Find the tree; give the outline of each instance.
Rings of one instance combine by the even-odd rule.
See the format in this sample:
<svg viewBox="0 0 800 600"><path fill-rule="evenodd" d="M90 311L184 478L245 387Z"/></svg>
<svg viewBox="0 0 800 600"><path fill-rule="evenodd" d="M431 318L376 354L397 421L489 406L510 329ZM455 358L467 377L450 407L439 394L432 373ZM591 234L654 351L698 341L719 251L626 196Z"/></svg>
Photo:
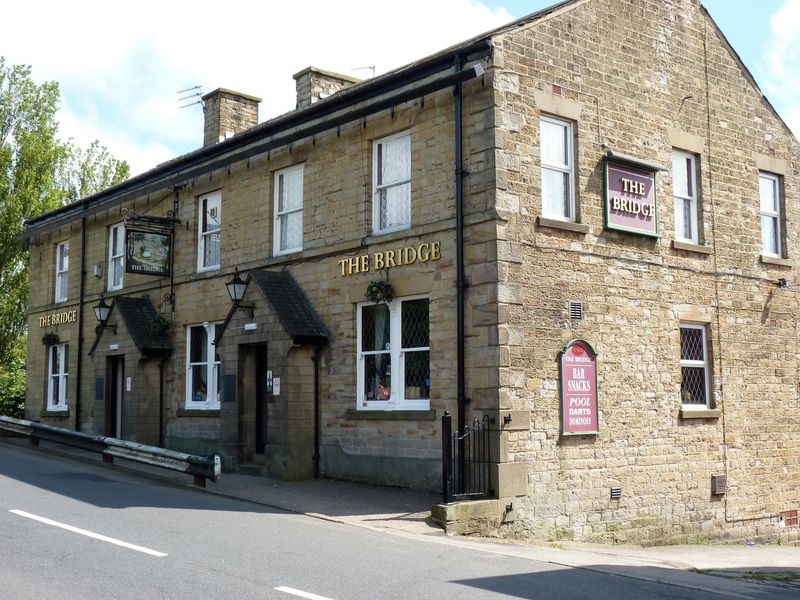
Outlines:
<svg viewBox="0 0 800 600"><path fill-rule="evenodd" d="M24 228L24 221L121 181L129 176L128 164L111 156L106 148L94 141L86 151L69 142L59 140L56 114L60 98L58 84L54 82L35 83L31 76L31 67L23 65L7 66L4 58L0 56L0 368L11 368L14 364L21 365L15 352L26 329L28 278L27 255L17 238Z"/></svg>
<svg viewBox="0 0 800 600"><path fill-rule="evenodd" d="M69 142L67 159L59 174L59 184L61 189L66 195L66 201L72 201L90 195L128 178L129 174L129 167L127 162L119 160L110 155L109 151L96 140L90 144L88 149L84 150Z"/></svg>

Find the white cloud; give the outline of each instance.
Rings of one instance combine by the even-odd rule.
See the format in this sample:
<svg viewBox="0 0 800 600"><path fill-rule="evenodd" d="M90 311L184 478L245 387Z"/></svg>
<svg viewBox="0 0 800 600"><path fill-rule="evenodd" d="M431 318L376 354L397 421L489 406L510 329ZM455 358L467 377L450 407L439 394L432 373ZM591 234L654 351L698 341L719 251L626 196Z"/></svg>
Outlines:
<svg viewBox="0 0 800 600"><path fill-rule="evenodd" d="M800 136L800 0L786 0L770 20L771 35L767 50L766 90L784 117L796 136Z"/></svg>
<svg viewBox="0 0 800 600"><path fill-rule="evenodd" d="M163 160L199 147L202 141L202 113L199 106L180 109L176 91L200 84L204 93L222 86L262 97L261 121L295 108L294 73L310 65L366 78L370 70L352 71L357 67L374 66L380 74L514 19L504 9L492 10L474 0L408 0L401 4L356 0L289 2L244 1L224 3L197 0L193 2L138 1L124 15L107 2L50 0L30 3L16 2L4 6L3 20L16 26L4 27L1 51L9 63L31 64L36 80L58 80L62 88L61 132L85 146L96 137L117 156L130 161L133 174L151 168Z"/></svg>

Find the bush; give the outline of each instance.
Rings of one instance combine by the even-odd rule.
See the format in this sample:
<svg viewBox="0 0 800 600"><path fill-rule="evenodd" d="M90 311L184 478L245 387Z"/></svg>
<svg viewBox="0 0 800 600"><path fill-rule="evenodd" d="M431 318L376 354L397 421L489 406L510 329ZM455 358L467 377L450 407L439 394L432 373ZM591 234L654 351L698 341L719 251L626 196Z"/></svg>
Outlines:
<svg viewBox="0 0 800 600"><path fill-rule="evenodd" d="M23 337L12 352L8 364L0 365L0 415L18 418L24 418L25 410L26 379L25 375L26 341Z"/></svg>

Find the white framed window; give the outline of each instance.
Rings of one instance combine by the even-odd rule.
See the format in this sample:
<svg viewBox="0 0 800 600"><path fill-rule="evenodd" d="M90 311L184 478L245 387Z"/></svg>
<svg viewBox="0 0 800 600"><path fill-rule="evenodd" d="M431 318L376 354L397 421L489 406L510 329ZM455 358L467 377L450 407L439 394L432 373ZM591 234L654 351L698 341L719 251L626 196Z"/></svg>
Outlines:
<svg viewBox="0 0 800 600"><path fill-rule="evenodd" d="M762 240L762 254L779 257L782 251L781 237L780 190L780 177L771 173L759 172L760 217Z"/></svg>
<svg viewBox="0 0 800 600"><path fill-rule="evenodd" d="M108 283L107 287L108 291L113 291L122 289L123 285L123 280L125 249L125 228L123 222L112 226L109 230L109 247L108 270Z"/></svg>
<svg viewBox="0 0 800 600"><path fill-rule="evenodd" d="M221 192L214 192L199 198L198 239L198 271L217 270L220 266L221 214Z"/></svg>
<svg viewBox="0 0 800 600"><path fill-rule="evenodd" d="M358 410L428 410L430 402L430 385L429 304L428 297L396 299L390 303L361 303L357 309L358 363L357 367L358 387Z"/></svg>
<svg viewBox="0 0 800 600"><path fill-rule="evenodd" d="M298 165L279 171L275 173L274 194L274 240L273 255L285 254L302 250L303 234L303 188L304 166Z"/></svg>
<svg viewBox="0 0 800 600"><path fill-rule="evenodd" d="M673 150L672 157L673 193L675 218L675 239L682 241L699 244L696 176L696 156L680 150Z"/></svg>
<svg viewBox="0 0 800 600"><path fill-rule="evenodd" d="M411 137L409 132L403 132L373 142L373 233L377 234L409 228L411 224Z"/></svg>
<svg viewBox="0 0 800 600"><path fill-rule="evenodd" d="M541 116L540 122L541 178L542 204L542 213L544 217L560 220L574 222L576 218L575 201L573 123L547 116Z"/></svg>
<svg viewBox="0 0 800 600"><path fill-rule="evenodd" d="M681 401L684 409L705 409L710 407L710 384L707 341L707 329L705 325L692 323L680 323L680 355L681 377Z"/></svg>
<svg viewBox="0 0 800 600"><path fill-rule="evenodd" d="M47 411L66 411L68 407L68 344L62 343L54 345L48 347L48 371L47 394Z"/></svg>
<svg viewBox="0 0 800 600"><path fill-rule="evenodd" d="M186 409L219 409L220 391L221 384L219 375L220 359L213 342L221 330L221 323L205 323L187 326L186 357L187 372L186 383Z"/></svg>
<svg viewBox="0 0 800 600"><path fill-rule="evenodd" d="M69 254L69 241L60 242L56 247L56 259L55 298L55 302L63 302L67 300L68 284Z"/></svg>

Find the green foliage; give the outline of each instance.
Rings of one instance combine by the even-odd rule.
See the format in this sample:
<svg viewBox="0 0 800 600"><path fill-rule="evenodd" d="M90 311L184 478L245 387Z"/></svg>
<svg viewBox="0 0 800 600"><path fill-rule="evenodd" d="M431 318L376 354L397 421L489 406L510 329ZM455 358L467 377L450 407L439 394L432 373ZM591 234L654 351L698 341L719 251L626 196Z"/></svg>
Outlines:
<svg viewBox="0 0 800 600"><path fill-rule="evenodd" d="M10 367L12 348L25 332L28 284L27 255L17 238L23 231L25 221L125 179L129 173L128 164L110 156L106 148L94 141L86 151L76 147L71 141L63 142L57 137L58 127L56 117L60 96L56 82L35 83L31 77L31 67L22 65L9 66L0 56L0 366Z"/></svg>
<svg viewBox="0 0 800 600"><path fill-rule="evenodd" d="M65 192L67 200L76 200L90 195L128 178L130 173L129 165L125 161L121 161L111 156L106 147L100 145L99 141L95 140L90 145L88 149L84 150L69 143L67 160L59 175L59 182L61 189Z"/></svg>
<svg viewBox="0 0 800 600"><path fill-rule="evenodd" d="M17 418L24 418L25 391L25 373L26 339L23 335L9 353L9 359L6 364L0 365L0 414Z"/></svg>

